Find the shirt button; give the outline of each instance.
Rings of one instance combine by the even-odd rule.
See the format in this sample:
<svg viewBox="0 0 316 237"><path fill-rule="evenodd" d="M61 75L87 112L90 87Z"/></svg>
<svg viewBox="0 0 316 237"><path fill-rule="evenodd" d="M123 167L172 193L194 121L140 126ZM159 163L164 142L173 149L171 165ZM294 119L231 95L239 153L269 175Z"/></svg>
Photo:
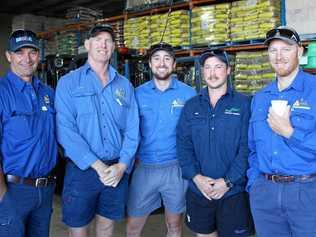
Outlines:
<svg viewBox="0 0 316 237"><path fill-rule="evenodd" d="M215 114L212 114L213 119L215 116Z"/></svg>
<svg viewBox="0 0 316 237"><path fill-rule="evenodd" d="M276 151L274 151L273 154L276 155L279 153Z"/></svg>
<svg viewBox="0 0 316 237"><path fill-rule="evenodd" d="M211 127L211 130L214 130L214 127Z"/></svg>

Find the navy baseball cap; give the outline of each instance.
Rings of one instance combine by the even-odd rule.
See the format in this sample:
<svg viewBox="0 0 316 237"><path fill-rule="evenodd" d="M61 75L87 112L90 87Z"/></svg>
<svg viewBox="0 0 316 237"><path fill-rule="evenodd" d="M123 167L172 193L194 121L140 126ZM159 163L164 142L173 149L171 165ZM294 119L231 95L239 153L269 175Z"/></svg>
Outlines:
<svg viewBox="0 0 316 237"><path fill-rule="evenodd" d="M8 47L8 51L15 52L20 49L24 47L30 47L39 50L39 41L36 34L33 31L29 30L20 29L13 32L12 32L9 38Z"/></svg>
<svg viewBox="0 0 316 237"><path fill-rule="evenodd" d="M278 27L268 31L266 34L266 39L264 42L265 45L269 45L272 40L277 39L282 40L290 44L291 45L296 44L300 45L302 43L298 34L293 28L286 26L280 26Z"/></svg>
<svg viewBox="0 0 316 237"><path fill-rule="evenodd" d="M108 32L111 36L113 41L115 41L115 33L111 25L107 24L104 24L100 25L96 25L92 27L89 31L88 35L88 39L96 36L98 33L103 32Z"/></svg>
<svg viewBox="0 0 316 237"><path fill-rule="evenodd" d="M210 57L215 57L217 58L221 61L227 65L225 66L229 66L229 59L227 54L226 51L218 49L213 49L215 50L209 49L202 52L202 54L200 56L199 61L202 66L203 66L206 60Z"/></svg>
<svg viewBox="0 0 316 237"><path fill-rule="evenodd" d="M171 56L175 59L175 53L173 48L172 45L169 44L164 42L160 42L160 43L152 45L149 50L149 54L148 55L150 59L154 53L161 50L168 52L170 55Z"/></svg>

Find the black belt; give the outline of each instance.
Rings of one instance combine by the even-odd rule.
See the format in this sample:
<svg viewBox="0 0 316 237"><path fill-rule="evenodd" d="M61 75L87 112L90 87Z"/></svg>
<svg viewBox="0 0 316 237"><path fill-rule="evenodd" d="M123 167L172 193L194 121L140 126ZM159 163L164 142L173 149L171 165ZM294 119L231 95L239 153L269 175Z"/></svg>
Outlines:
<svg viewBox="0 0 316 237"><path fill-rule="evenodd" d="M56 178L55 176L51 176L36 178L25 178L12 175L6 175L6 181L9 182L17 184L24 184L36 187L46 187L50 185L55 184L56 180Z"/></svg>
<svg viewBox="0 0 316 237"><path fill-rule="evenodd" d="M298 181L302 181L310 179L314 177L316 177L316 173L312 173L314 174L304 175L297 176L289 175L284 175L268 174L264 174L264 177L268 180L272 181L276 183L286 183Z"/></svg>

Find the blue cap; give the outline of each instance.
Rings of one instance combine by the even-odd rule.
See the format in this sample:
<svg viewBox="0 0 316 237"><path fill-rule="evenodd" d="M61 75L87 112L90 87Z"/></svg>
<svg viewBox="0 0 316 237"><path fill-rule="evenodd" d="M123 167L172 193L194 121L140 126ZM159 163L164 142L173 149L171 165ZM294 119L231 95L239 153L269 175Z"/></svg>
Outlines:
<svg viewBox="0 0 316 237"><path fill-rule="evenodd" d="M35 33L34 32L29 30L20 29L13 32L12 33L9 38L8 47L8 51L15 52L20 49L24 47L30 47L39 50L39 41Z"/></svg>
<svg viewBox="0 0 316 237"><path fill-rule="evenodd" d="M229 66L229 59L227 54L226 51L219 49L208 49L203 52L202 53L199 58L199 61L202 66L204 66L205 61L210 57L215 57L217 58L228 66Z"/></svg>

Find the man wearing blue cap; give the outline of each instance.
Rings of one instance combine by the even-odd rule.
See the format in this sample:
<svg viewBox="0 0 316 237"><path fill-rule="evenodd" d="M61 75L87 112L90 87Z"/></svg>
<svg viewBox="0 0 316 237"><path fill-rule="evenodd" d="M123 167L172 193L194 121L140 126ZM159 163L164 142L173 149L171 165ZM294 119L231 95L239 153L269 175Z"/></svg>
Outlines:
<svg viewBox="0 0 316 237"><path fill-rule="evenodd" d="M254 219L256 230L259 237L269 237L273 236L284 237L315 237L316 209L315 203L316 199L316 78L299 68L299 59L303 52L299 35L293 28L281 26L267 32L265 43L268 47L268 54L270 63L276 74L276 80L264 88L255 95L252 102L252 111L249 129L249 149L250 147L248 178L249 176L248 188L250 199L251 209Z"/></svg>
<svg viewBox="0 0 316 237"><path fill-rule="evenodd" d="M55 115L53 90L45 85L34 75L39 62L39 42L34 32L27 30L17 30L12 33L9 39L6 57L10 64L10 70L0 81L0 187L0 236L21 237L48 237L54 189L55 181L52 171L56 163L57 155L57 145L55 137Z"/></svg>
<svg viewBox="0 0 316 237"><path fill-rule="evenodd" d="M248 150L247 143L247 135L250 112L250 98L235 91L228 80L230 72L229 61L226 52L219 50L207 50L200 55L200 63L203 67L202 71L207 87L202 89L201 93L189 100L184 107L178 123L177 132L177 154L184 178L189 180L189 187L186 196L186 223L189 228L196 233L198 237L242 237L249 236L253 233L253 229L247 193L245 191Z"/></svg>
<svg viewBox="0 0 316 237"><path fill-rule="evenodd" d="M110 60L115 47L115 38L113 30L110 25L98 25L91 28L89 36L84 45L88 52L88 58L86 64L74 71L64 76L59 80L56 91L56 100L58 141L63 146L68 162L67 162L62 199L63 222L69 227L70 237L89 237L88 226L96 216L96 236L109 237L113 236L114 221L124 219L127 199L128 183L128 176L138 144L139 136L139 122L138 109L134 93L134 89L129 81L117 72L110 64Z"/></svg>

